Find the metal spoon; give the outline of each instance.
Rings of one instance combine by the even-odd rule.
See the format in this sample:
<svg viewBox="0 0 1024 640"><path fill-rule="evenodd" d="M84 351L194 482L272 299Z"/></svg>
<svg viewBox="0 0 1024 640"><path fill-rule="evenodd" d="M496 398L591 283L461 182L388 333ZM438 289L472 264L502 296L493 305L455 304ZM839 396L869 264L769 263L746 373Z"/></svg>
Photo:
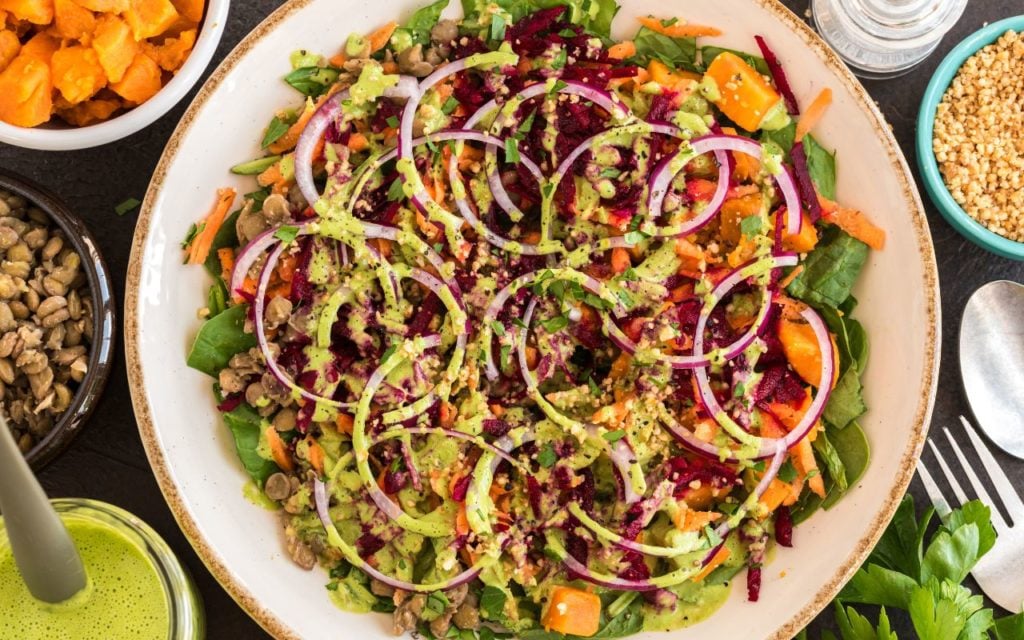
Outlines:
<svg viewBox="0 0 1024 640"><path fill-rule="evenodd" d="M970 298L963 313L959 343L959 356L964 387L969 404L979 426L992 442L1013 456L1024 460L1024 285L1004 280L989 283L978 289Z"/></svg>
<svg viewBox="0 0 1024 640"><path fill-rule="evenodd" d="M88 582L83 564L70 535L16 445L5 418L0 414L0 511L16 564L31 594L38 600L50 603L59 603L67 600L84 589Z"/></svg>

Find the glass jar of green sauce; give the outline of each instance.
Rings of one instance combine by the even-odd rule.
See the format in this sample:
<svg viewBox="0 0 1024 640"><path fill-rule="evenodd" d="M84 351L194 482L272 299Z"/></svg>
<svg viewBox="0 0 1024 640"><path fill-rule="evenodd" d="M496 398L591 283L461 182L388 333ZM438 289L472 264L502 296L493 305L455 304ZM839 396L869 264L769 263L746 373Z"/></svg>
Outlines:
<svg viewBox="0 0 1024 640"><path fill-rule="evenodd" d="M80 553L88 578L87 588L66 602L51 604L35 600L24 585L12 555L4 525L0 520L0 638L17 638L21 640L90 640L101 637L107 640L199 640L205 636L205 619L199 595L187 573L167 545L153 529L130 513L106 503L85 499L56 499L51 502L66 526Z"/></svg>

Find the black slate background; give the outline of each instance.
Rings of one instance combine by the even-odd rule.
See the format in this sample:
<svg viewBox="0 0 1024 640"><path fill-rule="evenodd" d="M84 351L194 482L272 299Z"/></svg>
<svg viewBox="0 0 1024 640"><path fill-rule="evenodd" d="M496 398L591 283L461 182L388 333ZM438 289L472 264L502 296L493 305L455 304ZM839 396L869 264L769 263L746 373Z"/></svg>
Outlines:
<svg viewBox="0 0 1024 640"><path fill-rule="evenodd" d="M191 571L204 598L210 639L255 639L268 637L227 595L205 568L178 529L148 466L133 417L123 357L119 355L105 394L89 426L72 447L42 472L42 481L51 496L81 496L107 501L128 509L150 523L167 540ZM92 229L114 275L118 300L123 300L124 282L135 220L133 213L118 218L113 207L130 197L141 199L167 139L188 103L187 99L153 125L124 140L94 149L60 153L27 150L0 144L0 165L36 180L62 196ZM943 316L942 369L932 425L956 427L957 416L968 411L959 380L957 341L960 314L969 295L982 284L997 279L1024 281L1024 265L986 253L956 234L925 198L939 265ZM932 57L912 73L897 80L864 82L870 93L880 105L916 174L914 137L917 108L930 76L944 54L965 36L987 23L1019 13L1024 7L1019 0L973 0L961 20ZM274 0L238 0L231 8L228 26L214 60L222 59L230 49L281 2ZM997 452L997 456L1017 486L1024 486L1024 463ZM832 622L829 609L813 623L811 638ZM904 619L893 621L902 639L915 637ZM785 4L802 16L807 8L806 0L785 0ZM927 501L917 480L911 489L920 505ZM341 23L338 34L348 33Z"/></svg>

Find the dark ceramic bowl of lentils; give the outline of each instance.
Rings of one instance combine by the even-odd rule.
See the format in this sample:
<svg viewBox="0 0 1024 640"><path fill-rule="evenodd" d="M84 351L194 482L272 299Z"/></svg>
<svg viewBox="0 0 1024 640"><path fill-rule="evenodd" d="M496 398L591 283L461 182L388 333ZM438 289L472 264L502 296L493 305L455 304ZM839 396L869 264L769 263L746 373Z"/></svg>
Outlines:
<svg viewBox="0 0 1024 640"><path fill-rule="evenodd" d="M19 447L32 467L38 471L68 446L92 413L107 381L112 363L116 324L112 282L108 268L89 230L62 202L39 185L0 168L0 407Z"/></svg>

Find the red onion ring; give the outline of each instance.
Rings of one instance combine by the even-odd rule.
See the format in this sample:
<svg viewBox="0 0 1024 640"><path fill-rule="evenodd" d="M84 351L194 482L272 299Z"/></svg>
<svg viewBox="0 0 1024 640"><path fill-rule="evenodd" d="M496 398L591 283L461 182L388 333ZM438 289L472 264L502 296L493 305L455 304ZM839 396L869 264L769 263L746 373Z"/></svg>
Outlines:
<svg viewBox="0 0 1024 640"><path fill-rule="evenodd" d="M753 267L762 266L766 271L796 265L799 259L794 254L785 254L761 260L752 260L735 269L714 288L710 296L712 304L705 303L700 314L705 322L717 305L728 292L739 283L752 276L749 272ZM768 288L763 287L761 306L753 324L743 335L731 344L720 349L723 359L730 360L744 352L762 333L770 315L771 301L771 294ZM710 366L712 356L694 353L688 355L664 355L659 349L656 361L665 363L676 369L695 369ZM603 326L609 338L622 350L633 355L640 347L616 325L607 314L602 313Z"/></svg>
<svg viewBox="0 0 1024 640"><path fill-rule="evenodd" d="M331 122L335 121L342 111L343 103L350 98L349 90L345 89L331 96L321 105L307 123L299 137L295 150L294 160L296 184L309 205L313 207L320 198L320 194L316 188L313 176L313 154L318 142L323 136ZM402 75L395 86L386 88L383 95L388 98L411 98L419 89L415 78Z"/></svg>
<svg viewBox="0 0 1024 640"><path fill-rule="evenodd" d="M342 539L330 516L327 497L326 486L322 480L317 477L314 481L314 501L318 517L327 534L328 542L340 550L349 562L373 578L395 589L411 592L424 593L429 593L452 588L465 584L476 578L484 568L482 561L465 570L448 580L430 584L417 584L398 579L387 575L374 568L359 556L357 551Z"/></svg>

